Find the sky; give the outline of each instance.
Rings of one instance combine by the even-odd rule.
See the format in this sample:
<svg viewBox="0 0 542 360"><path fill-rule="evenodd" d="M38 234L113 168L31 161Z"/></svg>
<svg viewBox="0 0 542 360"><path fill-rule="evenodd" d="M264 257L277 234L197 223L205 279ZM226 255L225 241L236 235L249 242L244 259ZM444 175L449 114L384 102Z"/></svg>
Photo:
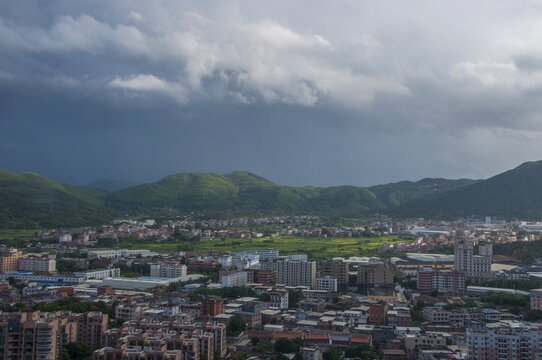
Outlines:
<svg viewBox="0 0 542 360"><path fill-rule="evenodd" d="M325 186L349 184L363 186L429 177L462 178L486 178L530 160L542 160L542 0L414 1L317 1L168 1L136 0L114 1L0 1L0 167L16 172L33 171L64 183L83 185L98 179L124 179L136 182L154 181L172 173L250 171L280 184Z"/></svg>

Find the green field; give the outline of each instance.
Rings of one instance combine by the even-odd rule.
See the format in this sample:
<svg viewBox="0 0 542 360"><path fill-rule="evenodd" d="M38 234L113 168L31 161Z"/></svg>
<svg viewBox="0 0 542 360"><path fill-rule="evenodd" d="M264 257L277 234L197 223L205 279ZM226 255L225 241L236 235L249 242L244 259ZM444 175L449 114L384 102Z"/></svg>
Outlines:
<svg viewBox="0 0 542 360"><path fill-rule="evenodd" d="M312 258L325 258L359 256L364 256L376 254L376 250L384 243L401 242L409 242L412 240L407 237L391 236L367 238L315 238L288 236L284 236L276 238L262 238L213 240L203 240L196 242L184 242L160 244L158 243L142 243L144 242L131 243L121 240L120 246L122 247L151 249L158 252L179 250L193 252L204 253L210 250L239 252L237 251L264 249L276 249L280 250L281 255L300 253L306 253Z"/></svg>
<svg viewBox="0 0 542 360"><path fill-rule="evenodd" d="M33 235L37 232L34 230L10 229L0 229L0 241L17 238L31 236Z"/></svg>

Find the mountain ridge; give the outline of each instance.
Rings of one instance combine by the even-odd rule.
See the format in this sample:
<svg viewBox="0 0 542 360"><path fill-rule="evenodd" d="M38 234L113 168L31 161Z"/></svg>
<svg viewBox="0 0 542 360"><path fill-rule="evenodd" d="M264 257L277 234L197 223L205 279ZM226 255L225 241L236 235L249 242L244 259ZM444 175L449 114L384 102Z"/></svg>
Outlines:
<svg viewBox="0 0 542 360"><path fill-rule="evenodd" d="M7 170L0 169L0 201L4 206L0 208L0 228L40 227L63 227L104 224L118 216L142 217L146 216L161 217L198 212L210 217L221 217L307 214L334 217L358 217L369 216L379 213L401 218L410 217L420 217L449 219L474 215L533 218L542 217L542 161L524 163L517 167L484 180L427 178L416 181L403 181L364 188L350 185L322 187L306 186L300 187L276 184L258 175L244 171L236 171L225 174L207 173L178 173L167 176L155 182L141 184L110 192L94 188L61 184L35 173L16 174Z"/></svg>

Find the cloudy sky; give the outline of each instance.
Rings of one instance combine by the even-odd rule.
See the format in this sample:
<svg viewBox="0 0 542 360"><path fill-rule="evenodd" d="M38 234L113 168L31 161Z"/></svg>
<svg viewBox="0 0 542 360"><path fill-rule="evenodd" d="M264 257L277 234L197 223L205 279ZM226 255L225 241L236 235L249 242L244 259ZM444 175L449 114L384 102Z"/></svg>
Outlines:
<svg viewBox="0 0 542 360"><path fill-rule="evenodd" d="M85 184L99 178L151 181L175 172L209 172L250 171L285 185L369 185L423 177L484 178L516 166L525 161L542 159L542 0L436 1L314 1L64 1L0 1L0 165L14 172L35 171L64 183Z"/></svg>

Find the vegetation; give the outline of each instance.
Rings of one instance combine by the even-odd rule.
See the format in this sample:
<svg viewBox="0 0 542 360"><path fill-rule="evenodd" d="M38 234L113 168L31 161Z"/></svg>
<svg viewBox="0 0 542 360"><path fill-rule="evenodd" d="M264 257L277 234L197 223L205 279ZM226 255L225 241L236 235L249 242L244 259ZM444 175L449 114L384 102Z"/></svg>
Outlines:
<svg viewBox="0 0 542 360"><path fill-rule="evenodd" d="M287 353L285 354L297 352L301 347L303 344L303 339L299 338L292 340L285 338L281 338L277 339L274 346L274 350L277 352L282 353Z"/></svg>
<svg viewBox="0 0 542 360"><path fill-rule="evenodd" d="M254 238L240 239L234 238L211 240L202 240L198 242L156 243L151 243L147 240L143 241L136 241L120 239L119 243L119 247L149 249L155 251L173 251L178 250L205 253L211 250L219 250L240 251L275 248L279 250L283 254L306 253L311 257L316 258L330 258L339 256L344 257L376 254L378 248L385 243L402 242L410 242L412 237L406 236L394 236L388 236L365 238L314 238L290 236L283 236L271 239L259 238Z"/></svg>
<svg viewBox="0 0 542 360"><path fill-rule="evenodd" d="M483 216L487 215L502 216L508 218L537 219L542 216L542 167L542 161L527 162L514 169L505 172L483 181L478 182L449 191L430 196L420 198L402 204L387 212L391 215L410 217L453 218L473 216Z"/></svg>
<svg viewBox="0 0 542 360"><path fill-rule="evenodd" d="M518 259L524 262L533 262L537 260L542 259L542 241L525 242L521 241L515 241L517 242L507 243L495 244L493 248L495 253L493 254L510 256Z"/></svg>
<svg viewBox="0 0 542 360"><path fill-rule="evenodd" d="M229 335L236 336L243 332L246 326L246 324L243 319L240 315L234 315L230 321L228 326L227 331Z"/></svg>
<svg viewBox="0 0 542 360"><path fill-rule="evenodd" d="M6 309L7 312L34 311L53 312L63 310L71 311L75 313L82 313L92 311L99 311L110 316L110 318L114 317L114 309L115 305L108 305L101 301L97 302L86 302L74 297L70 298L64 299L58 301L47 303L41 303L30 308L20 303L18 303Z"/></svg>
<svg viewBox="0 0 542 360"><path fill-rule="evenodd" d="M60 360L86 360L92 358L93 350L89 345L84 343L70 342L64 346L58 358Z"/></svg>

